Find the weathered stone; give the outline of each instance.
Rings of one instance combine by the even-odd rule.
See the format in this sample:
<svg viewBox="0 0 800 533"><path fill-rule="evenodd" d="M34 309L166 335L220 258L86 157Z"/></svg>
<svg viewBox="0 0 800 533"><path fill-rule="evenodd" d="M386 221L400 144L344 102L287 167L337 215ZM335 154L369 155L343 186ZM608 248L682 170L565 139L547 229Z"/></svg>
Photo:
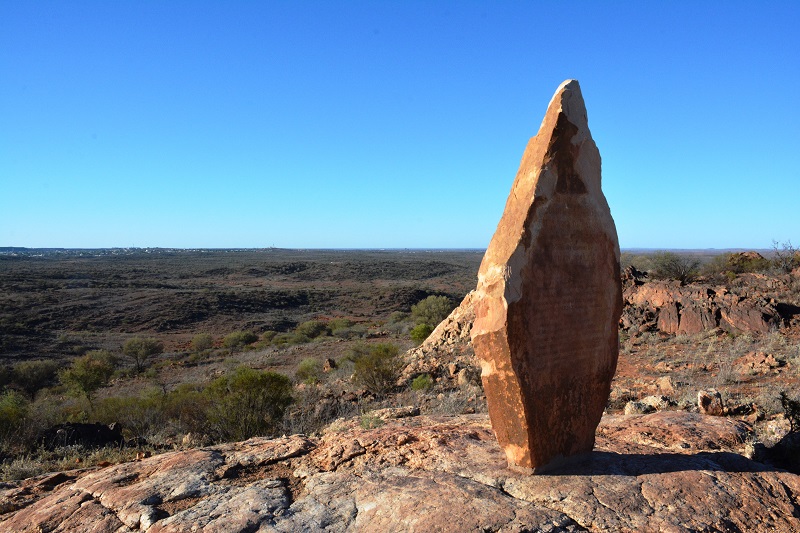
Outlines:
<svg viewBox="0 0 800 533"><path fill-rule="evenodd" d="M703 414L714 416L720 416L724 415L724 404L720 393L714 389L705 390L699 391L697 396L698 400L698 410Z"/></svg>
<svg viewBox="0 0 800 533"><path fill-rule="evenodd" d="M741 421L686 412L664 411L646 415L604 416L597 430L597 449L551 475L530 476L509 470L486 415L399 418L374 429L362 429L359 418L338 421L317 440L297 436L275 439L255 438L243 443L223 444L208 449L164 454L142 461L91 471L72 472L62 478L21 481L15 489L0 486L0 496L23 487L41 486L41 493L0 517L0 532L119 533L130 531L164 532L317 531L333 532L458 531L624 532L657 531L800 531L796 494L800 494L800 476L741 457L751 429ZM163 481L172 480L174 488L195 484L199 478L208 488L192 497L185 489L176 492ZM141 512L137 529L125 525L135 507ZM319 467L318 461L337 457L330 471Z"/></svg>
<svg viewBox="0 0 800 533"><path fill-rule="evenodd" d="M330 358L326 358L323 362L323 366L322 368L323 372L328 373L332 371L337 368L337 365L334 359Z"/></svg>
<svg viewBox="0 0 800 533"><path fill-rule="evenodd" d="M482 262L475 297L475 322L471 333L474 348L482 367L482 376L493 428L511 466L536 470L560 456L564 457L592 450L595 430L607 401L618 355L618 324L622 307L618 242L615 227L601 189L601 164L599 152L590 134L582 95L577 81L569 80L561 85L551 101L538 133L528 144L501 219Z"/></svg>

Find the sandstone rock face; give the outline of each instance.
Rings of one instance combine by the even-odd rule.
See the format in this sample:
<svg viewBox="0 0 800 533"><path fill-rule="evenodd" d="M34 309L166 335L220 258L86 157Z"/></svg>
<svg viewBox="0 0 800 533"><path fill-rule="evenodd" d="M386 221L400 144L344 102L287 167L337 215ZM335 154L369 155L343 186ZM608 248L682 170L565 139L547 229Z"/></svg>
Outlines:
<svg viewBox="0 0 800 533"><path fill-rule="evenodd" d="M623 297L625 305L620 325L625 330L636 332L653 328L669 334L693 335L718 328L735 333L766 333L790 321L795 314L793 306L772 301L757 290L754 294L735 294L725 287L699 283L682 285L677 281L645 281L645 274L630 268L625 271ZM765 284L770 281L753 279L760 275L749 274L743 275ZM758 283L749 283L755 287Z"/></svg>
<svg viewBox="0 0 800 533"><path fill-rule="evenodd" d="M501 219L481 264L474 301L475 317L471 338L482 368L482 377L493 428L511 466L535 470L556 458L590 451L594 443L595 430L607 401L618 355L618 323L622 307L618 241L614 224L601 189L601 158L589 131L584 103L578 83L571 79L560 86L551 101L538 133L528 144Z"/></svg>
<svg viewBox="0 0 800 533"><path fill-rule="evenodd" d="M683 412L663 411L649 415L605 416L598 428L596 450L551 475L530 476L506 469L505 453L499 446L486 415L389 418L381 428L362 429L358 418L337 422L318 439L296 435L272 440L264 438L156 456L141 461L47 476L0 486L0 532L149 532L330 532L495 531L512 532L799 531L800 476L740 456L750 428L740 421Z"/></svg>

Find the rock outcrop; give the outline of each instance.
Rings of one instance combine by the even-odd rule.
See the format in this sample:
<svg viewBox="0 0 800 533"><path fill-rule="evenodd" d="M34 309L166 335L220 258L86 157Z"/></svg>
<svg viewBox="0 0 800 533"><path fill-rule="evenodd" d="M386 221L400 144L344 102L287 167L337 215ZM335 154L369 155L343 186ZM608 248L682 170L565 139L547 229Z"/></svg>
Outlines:
<svg viewBox="0 0 800 533"><path fill-rule="evenodd" d="M800 531L800 477L740 456L750 428L743 422L682 412L662 411L651 415L605 416L597 430L597 450L548 475L529 476L507 469L505 456L485 415L385 418L385 424L375 429L361 429L358 419L337 421L318 439L297 435L277 439L255 438L247 441L161 455L134 462L46 476L3 485L0 491L0 532L180 532L185 531L228 532L459 531L623 532L656 531Z"/></svg>
<svg viewBox="0 0 800 533"><path fill-rule="evenodd" d="M599 153L589 131L585 106L577 80L563 82L551 101L537 135L529 141L501 219L482 261L474 300L475 320L471 333L473 347L482 367L482 377L492 424L511 466L536 471L556 458L590 451L594 443L595 430L607 401L618 355L618 323L622 307L618 241L613 221L601 187L601 163Z"/></svg>
<svg viewBox="0 0 800 533"><path fill-rule="evenodd" d="M401 380L405 382L420 374L429 374L436 377L453 380L453 386L460 381L475 382L479 372L472 347L470 336L475 316L473 305L473 299L475 292L471 291L453 311L433 331L420 346L410 350L404 355L406 363Z"/></svg>
<svg viewBox="0 0 800 533"><path fill-rule="evenodd" d="M737 333L765 333L789 320L792 306L786 306L785 318L778 310L779 304L763 296L737 294L724 287L701 283L682 285L677 281L654 280L645 282L645 275L629 267L624 274L625 284L623 295L625 306L621 321L621 328L634 331L656 329L665 333L691 335L718 328Z"/></svg>

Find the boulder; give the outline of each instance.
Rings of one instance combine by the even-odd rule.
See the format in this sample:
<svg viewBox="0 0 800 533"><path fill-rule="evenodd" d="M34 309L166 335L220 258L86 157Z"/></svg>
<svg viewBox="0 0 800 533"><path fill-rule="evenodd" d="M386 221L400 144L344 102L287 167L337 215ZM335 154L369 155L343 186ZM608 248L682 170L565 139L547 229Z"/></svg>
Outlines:
<svg viewBox="0 0 800 533"><path fill-rule="evenodd" d="M698 391L697 399L698 409L700 413L712 416L724 416L724 404L720 392L714 389Z"/></svg>
<svg viewBox="0 0 800 533"><path fill-rule="evenodd" d="M550 103L537 135L529 141L500 221L481 264L474 299L475 319L471 334L474 349L481 365L483 382L494 432L507 457L509 466L535 472L557 458L588 452L593 448L595 430L607 401L618 357L618 324L622 308L619 249L615 227L601 187L601 164L599 152L589 131L585 107L578 81L568 80L559 87Z"/></svg>

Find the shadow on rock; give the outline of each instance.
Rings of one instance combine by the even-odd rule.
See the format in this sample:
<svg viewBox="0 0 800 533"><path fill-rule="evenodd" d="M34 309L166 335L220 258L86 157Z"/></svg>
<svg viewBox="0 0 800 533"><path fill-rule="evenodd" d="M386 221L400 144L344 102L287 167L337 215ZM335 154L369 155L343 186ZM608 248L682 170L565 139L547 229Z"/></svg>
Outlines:
<svg viewBox="0 0 800 533"><path fill-rule="evenodd" d="M557 465L541 473L550 476L587 475L632 476L689 471L761 472L776 471L775 467L757 462L733 452L700 452L695 454L665 453L646 454L594 451Z"/></svg>

